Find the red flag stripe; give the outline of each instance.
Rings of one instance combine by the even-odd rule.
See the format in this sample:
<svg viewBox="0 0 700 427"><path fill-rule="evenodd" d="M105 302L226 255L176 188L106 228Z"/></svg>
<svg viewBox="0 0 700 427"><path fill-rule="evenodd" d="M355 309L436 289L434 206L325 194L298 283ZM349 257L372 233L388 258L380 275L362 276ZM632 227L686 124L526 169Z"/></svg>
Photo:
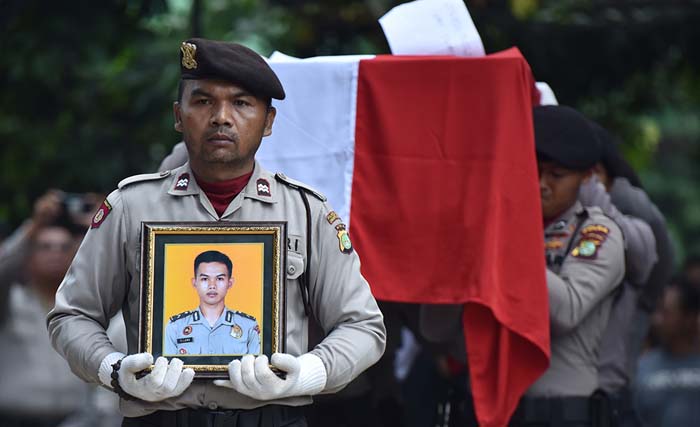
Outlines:
<svg viewBox="0 0 700 427"><path fill-rule="evenodd" d="M529 67L516 48L483 58L381 56L360 62L357 108L355 158L351 211L352 237L363 262L363 270L378 299L408 302L465 303L465 327L472 387L478 417L482 426L505 426L524 390L547 368L549 353L548 304L544 270L542 222L539 201L531 112L533 83Z"/></svg>

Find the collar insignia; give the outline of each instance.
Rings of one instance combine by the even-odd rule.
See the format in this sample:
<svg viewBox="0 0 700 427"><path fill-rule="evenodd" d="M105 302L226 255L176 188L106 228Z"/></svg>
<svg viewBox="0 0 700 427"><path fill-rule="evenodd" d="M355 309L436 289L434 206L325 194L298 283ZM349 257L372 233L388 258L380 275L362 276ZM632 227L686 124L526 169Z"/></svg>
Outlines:
<svg viewBox="0 0 700 427"><path fill-rule="evenodd" d="M256 181L257 194L260 196L264 196L271 197L270 187L269 183L266 179L260 178Z"/></svg>
<svg viewBox="0 0 700 427"><path fill-rule="evenodd" d="M185 191L188 189L190 177L189 178L189 173L182 173L177 179L177 181L175 187L176 190L180 190Z"/></svg>

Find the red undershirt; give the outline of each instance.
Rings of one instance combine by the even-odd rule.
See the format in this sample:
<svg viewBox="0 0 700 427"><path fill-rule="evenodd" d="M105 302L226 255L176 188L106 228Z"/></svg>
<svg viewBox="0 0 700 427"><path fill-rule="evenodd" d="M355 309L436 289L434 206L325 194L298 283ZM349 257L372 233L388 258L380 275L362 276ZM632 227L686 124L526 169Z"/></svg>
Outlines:
<svg viewBox="0 0 700 427"><path fill-rule="evenodd" d="M204 192L219 216L221 216L234 198L238 195L247 184L253 173L252 171L249 173L230 180L209 183L202 180L195 175L195 178L199 186Z"/></svg>

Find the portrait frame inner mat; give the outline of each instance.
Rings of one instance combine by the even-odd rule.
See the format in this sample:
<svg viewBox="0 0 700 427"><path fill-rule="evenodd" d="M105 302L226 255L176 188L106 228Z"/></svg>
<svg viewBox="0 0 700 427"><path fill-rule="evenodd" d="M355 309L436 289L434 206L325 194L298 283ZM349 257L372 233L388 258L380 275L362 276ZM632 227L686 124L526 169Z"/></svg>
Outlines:
<svg viewBox="0 0 700 427"><path fill-rule="evenodd" d="M140 313L138 351L151 353L153 357L180 358L187 367L193 368L196 377L228 378L228 363L246 354L267 355L285 351L286 309L285 300L287 223L265 222L142 222ZM198 259L202 268L213 265L219 267L219 273L199 272L204 281L218 274L219 292L212 288L210 294L205 290L199 294L195 268ZM219 304L224 300L224 307L219 319L213 324L204 317L202 306L207 306L202 298L218 298ZM229 287L222 284L231 279ZM227 270L225 258L230 263Z"/></svg>

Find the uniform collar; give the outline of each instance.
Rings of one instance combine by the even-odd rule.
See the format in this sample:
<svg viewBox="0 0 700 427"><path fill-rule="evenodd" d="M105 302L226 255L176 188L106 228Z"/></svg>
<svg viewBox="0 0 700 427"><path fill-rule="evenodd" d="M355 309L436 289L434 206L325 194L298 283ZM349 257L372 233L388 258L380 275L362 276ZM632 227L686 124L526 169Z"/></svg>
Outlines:
<svg viewBox="0 0 700 427"><path fill-rule="evenodd" d="M267 203L277 203L278 199L278 185L272 174L264 169L257 160L254 166L253 173L248 183L241 192L245 198L252 198ZM195 195L203 192L194 178L194 174L191 169L189 162L178 168L173 170L170 184L168 194L175 196Z"/></svg>
<svg viewBox="0 0 700 427"><path fill-rule="evenodd" d="M213 327L216 327L223 324L224 325L232 326L236 322L233 322L235 311L231 310L226 306L224 306L224 310L215 323ZM198 317L194 316L199 320L192 321L191 324L202 323L208 326L209 325L200 309L199 305L195 311L198 313ZM230 315L227 313L231 313Z"/></svg>
<svg viewBox="0 0 700 427"><path fill-rule="evenodd" d="M574 218L583 213L584 209L583 205L577 200L575 204L561 214L554 220L549 223L545 229L545 233L565 231L567 227L571 222Z"/></svg>

